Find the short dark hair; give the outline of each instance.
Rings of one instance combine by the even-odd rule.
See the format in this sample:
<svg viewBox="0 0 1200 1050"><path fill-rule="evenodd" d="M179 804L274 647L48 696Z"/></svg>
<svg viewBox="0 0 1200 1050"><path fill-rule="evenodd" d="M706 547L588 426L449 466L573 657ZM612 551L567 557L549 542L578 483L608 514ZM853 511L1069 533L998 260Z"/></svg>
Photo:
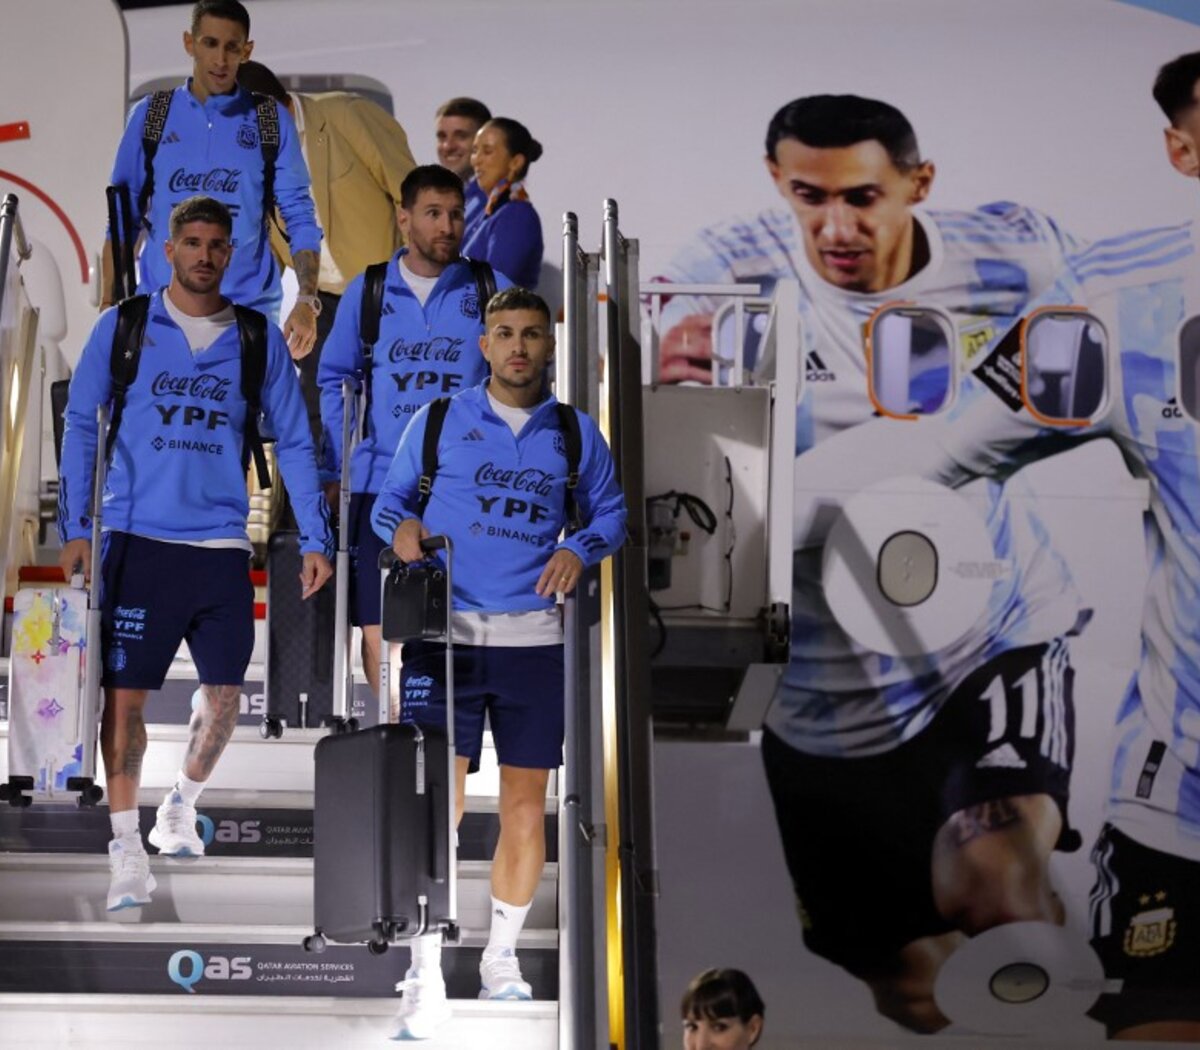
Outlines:
<svg viewBox="0 0 1200 1050"><path fill-rule="evenodd" d="M192 9L191 32L194 34L198 32L201 19L206 15L239 23L243 27L248 39L250 32L250 17L246 8L237 0L198 0Z"/></svg>
<svg viewBox="0 0 1200 1050"><path fill-rule="evenodd" d="M419 193L427 188L456 193L460 198L464 198L464 189L462 181L457 174L439 165L422 165L412 169L402 181L400 191L401 197L400 204L403 209L410 210L414 207Z"/></svg>
<svg viewBox="0 0 1200 1050"><path fill-rule="evenodd" d="M508 152L513 155L521 155L525 157L525 163L516 176L517 180L524 178L528 172L529 165L538 160L543 152L543 148L524 125L514 119L506 117L494 117L488 121L486 126L496 128L504 137Z"/></svg>
<svg viewBox="0 0 1200 1050"><path fill-rule="evenodd" d="M169 220L170 236L172 240L176 239L185 225L195 222L209 223L223 227L227 235L232 236L233 222L231 212L225 204L211 197L196 195L183 200L172 209Z"/></svg>
<svg viewBox="0 0 1200 1050"><path fill-rule="evenodd" d="M1162 66L1158 72L1152 90L1154 98L1172 125L1176 125L1181 117L1196 105L1195 86L1200 76L1200 52L1191 52L1180 56Z"/></svg>
<svg viewBox="0 0 1200 1050"><path fill-rule="evenodd" d="M251 92L273 98L286 106L290 100L287 90L272 71L263 64L253 60L247 60L238 67L237 78L239 85Z"/></svg>
<svg viewBox="0 0 1200 1050"><path fill-rule="evenodd" d="M814 148L842 148L873 140L881 143L898 171L909 171L921 163L915 131L906 117L896 108L884 102L852 95L815 95L794 100L780 109L770 121L766 138L766 153L772 160L776 160L776 147L781 140L792 139Z"/></svg>
<svg viewBox="0 0 1200 1050"><path fill-rule="evenodd" d="M681 999L681 1019L700 1018L711 1020L726 1018L736 1018L743 1023L749 1022L754 1016L765 1017L765 1005L749 976L742 971L730 968L704 970L692 980Z"/></svg>
<svg viewBox="0 0 1200 1050"><path fill-rule="evenodd" d="M541 313L545 318L548 325L552 322L549 306L543 298L531 290L518 286L510 286L492 296L486 305L485 320L498 312L514 310L529 310Z"/></svg>
<svg viewBox="0 0 1200 1050"><path fill-rule="evenodd" d="M482 102L471 97L461 96L450 99L439 106L435 114L436 118L447 117L461 117L469 119L481 126L492 118L489 108Z"/></svg>

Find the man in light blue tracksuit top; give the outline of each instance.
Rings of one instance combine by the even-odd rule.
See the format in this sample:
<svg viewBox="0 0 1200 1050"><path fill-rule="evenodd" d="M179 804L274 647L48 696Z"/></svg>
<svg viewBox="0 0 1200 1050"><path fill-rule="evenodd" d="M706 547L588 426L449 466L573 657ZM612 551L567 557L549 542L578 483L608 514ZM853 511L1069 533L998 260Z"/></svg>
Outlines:
<svg viewBox="0 0 1200 1050"><path fill-rule="evenodd" d="M401 436L416 412L431 400L476 385L487 375L487 366L478 349L484 309L471 268L458 254L463 234L463 186L456 174L438 165L416 167L403 179L398 220L407 245L388 261L377 340L372 346L370 367L365 360L360 326L365 276L357 276L347 287L333 327L325 343L317 371L324 434L322 480L333 484L340 476L343 407L341 386L348 376L358 389L365 381L370 405L365 428L355 419L362 436L351 456L350 544L355 565L350 587L352 622L363 628L363 666L372 690L378 692L380 600L377 559L385 545L370 528L371 511ZM503 274L493 273L497 290L512 285Z"/></svg>
<svg viewBox="0 0 1200 1050"><path fill-rule="evenodd" d="M483 999L528 999L532 988L522 977L514 950L545 862L544 805L549 770L561 765L564 722L563 644L555 592L570 593L584 570L615 551L624 540L626 511L607 446L591 418L575 413L580 433L579 477L574 496L581 528L559 542L567 517L568 435L544 381L554 348L549 309L536 294L515 286L491 298L486 313L487 332L478 342L492 370L490 379L451 398L437 445L437 467L427 505L418 499L429 407L418 412L402 438L375 505L371 525L404 562L420 560L419 539L430 534L448 534L455 548L452 632L455 643L455 723L460 815L466 772L479 761L485 713L488 717L500 767L500 836L493 863L491 932L480 966ZM397 1023L396 1038L426 1038L449 1014L439 960L440 940L437 934L416 938ZM404 645L401 706L405 721L444 725L445 663L443 646L419 642Z"/></svg>
<svg viewBox="0 0 1200 1050"><path fill-rule="evenodd" d="M196 831L196 803L237 722L244 676L254 644L253 590L248 571L246 451L253 428L246 393L260 402L263 420L276 436L275 454L299 522L303 563L298 585L306 599L329 579L332 541L328 507L320 490L306 410L282 333L259 316L247 316L247 333L256 319L264 324L266 345L249 336L250 354L242 349L242 324L219 288L231 253L232 220L227 207L212 198L196 197L180 203L171 217L167 254L172 266L171 283L150 295L142 339L123 339L116 360L131 360L134 373L122 399L113 393L114 336L124 307L103 313L88 339L71 382L65 421L59 495L60 564L66 573L90 564L91 510L99 405L112 403L116 427L103 497L103 579L91 582L102 594L101 644L105 698L101 737L112 831L109 911L146 904L155 886L139 831L137 803L146 734L143 712L149 691L160 689L182 640L186 640L201 683L179 778L159 809L149 840L165 855L198 857L205 849ZM242 383L247 360L262 367L262 384Z"/></svg>
<svg viewBox="0 0 1200 1050"><path fill-rule="evenodd" d="M202 193L224 203L234 216L233 255L220 291L234 302L260 310L277 321L282 297L280 274L268 242L270 208L265 199L265 158L256 97L237 86L237 67L251 55L249 14L237 0L201 0L193 9L191 29L183 34L186 51L193 60L193 75L173 92L153 156L149 188L144 139L154 96L145 97L133 108L117 151L111 177L112 185L129 187L133 230L145 230L138 292L151 292L168 284L172 273L163 253L171 211L181 200ZM320 306L317 291L321 234L310 193L310 182L294 123L284 107L272 101L270 107L277 125L278 149L272 168L272 190L290 241L300 294L283 327L292 356L300 359L312 350ZM111 259L107 257L102 306L112 305Z"/></svg>

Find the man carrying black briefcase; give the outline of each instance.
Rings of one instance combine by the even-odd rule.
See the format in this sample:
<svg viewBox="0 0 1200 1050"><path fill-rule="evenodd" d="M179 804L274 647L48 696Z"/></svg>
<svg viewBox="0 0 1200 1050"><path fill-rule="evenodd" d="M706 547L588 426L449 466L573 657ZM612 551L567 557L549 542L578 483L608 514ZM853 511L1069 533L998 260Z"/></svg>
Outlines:
<svg viewBox="0 0 1200 1050"><path fill-rule="evenodd" d="M406 429L372 513L372 526L405 564L426 559L420 542L432 534L449 536L455 550L450 618L453 662L458 817L467 771L478 767L486 714L500 763L500 835L492 866L492 926L481 964L481 998L531 999L532 987L522 978L515 948L545 861L544 810L549 771L562 763L564 695L562 627L554 595L570 593L584 570L615 551L624 540L626 511L609 452L593 420L558 402L548 391L547 374L554 352L551 317L543 299L516 286L498 293L489 303L480 348L492 371L488 381L421 410ZM441 936L435 933L413 939L412 958L397 1019L397 1038L427 1038L450 1014L440 967ZM403 647L401 720L434 726L443 724L447 677L444 645L416 640Z"/></svg>

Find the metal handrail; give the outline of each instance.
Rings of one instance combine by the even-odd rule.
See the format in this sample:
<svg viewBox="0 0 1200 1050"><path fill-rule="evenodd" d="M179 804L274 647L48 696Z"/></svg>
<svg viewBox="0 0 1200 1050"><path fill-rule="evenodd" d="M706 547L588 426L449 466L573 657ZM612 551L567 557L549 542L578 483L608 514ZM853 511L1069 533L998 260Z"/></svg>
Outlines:
<svg viewBox="0 0 1200 1050"><path fill-rule="evenodd" d="M624 983L624 1044L631 1050L650 1050L658 1045L658 1015L656 906L659 884L654 855L650 667L646 627L649 621L643 449L641 351L632 333L631 312L635 310L639 288L636 282L636 242L626 240L619 231L617 202L607 199L604 208L604 254L608 342L607 359L610 441L614 462L627 507L627 542L613 557L614 603L617 610L615 636L617 754L621 922Z"/></svg>
<svg viewBox="0 0 1200 1050"><path fill-rule="evenodd" d="M11 193L5 195L0 205L0 317L3 316L4 301L7 285L7 276L12 254L12 250L15 244L18 263L30 258L32 250L23 228L18 211L18 197Z"/></svg>

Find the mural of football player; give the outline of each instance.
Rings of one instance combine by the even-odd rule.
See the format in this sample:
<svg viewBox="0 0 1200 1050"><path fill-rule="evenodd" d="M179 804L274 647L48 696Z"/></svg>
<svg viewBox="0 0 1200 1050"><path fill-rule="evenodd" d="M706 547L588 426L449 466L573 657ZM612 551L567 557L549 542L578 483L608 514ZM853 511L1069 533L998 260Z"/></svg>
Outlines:
<svg viewBox="0 0 1200 1050"><path fill-rule="evenodd" d="M1048 872L1052 852L1079 844L1066 815L1073 746L1072 676L1066 639L1084 619L1063 560L1044 543L1032 500L1011 500L997 483L975 497L996 559L1011 568L992 583L984 608L935 652L877 652L853 639L835 617L822 584L822 552L831 494L853 492L854 460L821 456L822 445L876 421L882 449L904 421L877 418L868 390L862 330L878 309L897 299L932 305L950 315L960 359L995 340L1053 280L1075 245L1048 217L1016 204L996 204L969 211L924 210L936 174L905 115L886 103L850 95L798 98L775 113L766 136L766 168L785 205L706 228L662 274L671 283L757 282L767 293L780 278L797 278L807 380L797 412L795 558L791 658L763 734L763 756L807 947L866 982L881 1013L913 1031L936 1032L948 1023L932 997L937 970L964 938L1015 920L1061 923L1064 912ZM666 381L711 381L714 364L713 301L677 296L663 306L661 376Z"/></svg>

